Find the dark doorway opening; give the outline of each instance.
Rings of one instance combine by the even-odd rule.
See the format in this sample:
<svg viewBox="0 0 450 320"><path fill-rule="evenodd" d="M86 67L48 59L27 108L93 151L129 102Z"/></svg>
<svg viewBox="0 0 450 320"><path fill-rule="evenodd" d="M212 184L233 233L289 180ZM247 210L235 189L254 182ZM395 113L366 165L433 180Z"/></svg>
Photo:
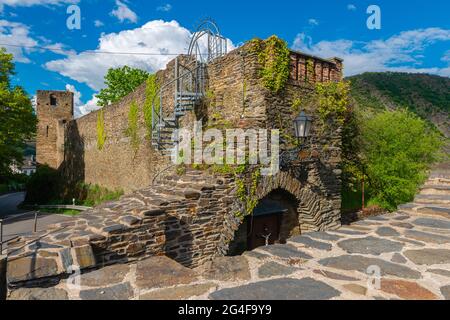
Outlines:
<svg viewBox="0 0 450 320"><path fill-rule="evenodd" d="M259 202L252 215L246 217L235 235L234 241L230 244L229 255L240 255L246 251L250 251L259 247L279 243L285 243L287 239L296 234L300 234L300 228L297 210L298 206L298 202L296 198L286 191L281 189L277 189L261 200Z"/></svg>

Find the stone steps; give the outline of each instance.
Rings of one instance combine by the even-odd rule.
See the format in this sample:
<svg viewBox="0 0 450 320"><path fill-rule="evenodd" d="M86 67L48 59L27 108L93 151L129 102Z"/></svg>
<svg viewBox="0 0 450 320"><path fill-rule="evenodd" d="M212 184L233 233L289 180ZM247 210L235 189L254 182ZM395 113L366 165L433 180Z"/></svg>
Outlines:
<svg viewBox="0 0 450 320"><path fill-rule="evenodd" d="M450 195L450 185L442 184L427 184L422 187L420 193L422 195Z"/></svg>
<svg viewBox="0 0 450 320"><path fill-rule="evenodd" d="M428 216L441 217L450 219L450 208L436 205L412 204L407 204L405 205L399 206L398 211L400 213L404 213L409 215L420 216Z"/></svg>
<svg viewBox="0 0 450 320"><path fill-rule="evenodd" d="M447 206L450 206L450 195L426 195L420 194L415 197L415 198L414 202L418 204L435 204Z"/></svg>
<svg viewBox="0 0 450 320"><path fill-rule="evenodd" d="M450 184L450 177L448 178L437 177L435 178L429 179L426 184L429 185L445 185L449 186Z"/></svg>

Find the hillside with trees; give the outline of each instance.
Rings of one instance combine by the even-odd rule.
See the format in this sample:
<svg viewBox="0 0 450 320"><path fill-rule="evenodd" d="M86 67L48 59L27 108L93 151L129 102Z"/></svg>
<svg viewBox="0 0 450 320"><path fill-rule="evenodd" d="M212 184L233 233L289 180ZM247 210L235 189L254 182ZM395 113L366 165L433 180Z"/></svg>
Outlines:
<svg viewBox="0 0 450 320"><path fill-rule="evenodd" d="M343 209L350 212L363 206L362 201L363 189L365 196L364 206L376 206L393 211L400 204L411 201L419 188L426 178L428 171L434 163L448 159L448 152L442 149L448 144L449 122L450 88L450 79L436 76L421 74L389 73L366 73L345 79L350 82L350 106L343 133Z"/></svg>
<svg viewBox="0 0 450 320"><path fill-rule="evenodd" d="M351 94L360 109L385 110L393 110L401 108L406 108L420 117L428 120L436 125L442 133L449 137L450 131L450 121L449 117L450 109L450 78L426 74L415 74L403 73L385 72L383 73L367 73L347 78L351 83Z"/></svg>

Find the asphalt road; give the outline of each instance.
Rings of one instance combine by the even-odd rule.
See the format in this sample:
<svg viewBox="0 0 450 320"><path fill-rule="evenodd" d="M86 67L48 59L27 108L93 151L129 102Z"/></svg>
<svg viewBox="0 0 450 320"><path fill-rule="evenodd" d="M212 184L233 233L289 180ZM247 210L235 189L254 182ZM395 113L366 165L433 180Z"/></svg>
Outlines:
<svg viewBox="0 0 450 320"><path fill-rule="evenodd" d="M17 193L13 193L0 196L0 219L5 218L11 215L17 214L25 212L25 211L18 209L17 206L24 200L25 196L25 192L21 192Z"/></svg>
<svg viewBox="0 0 450 320"><path fill-rule="evenodd" d="M26 211L16 208L24 199L26 193L20 192L22 193L16 193L0 196L0 219L3 219L3 241L7 241L18 236L24 235L32 232L34 228L34 223L35 211ZM41 213L38 214L37 227L37 231L45 230L49 225L73 219L71 217L57 214L45 214ZM5 250L6 246L5 244L2 249Z"/></svg>

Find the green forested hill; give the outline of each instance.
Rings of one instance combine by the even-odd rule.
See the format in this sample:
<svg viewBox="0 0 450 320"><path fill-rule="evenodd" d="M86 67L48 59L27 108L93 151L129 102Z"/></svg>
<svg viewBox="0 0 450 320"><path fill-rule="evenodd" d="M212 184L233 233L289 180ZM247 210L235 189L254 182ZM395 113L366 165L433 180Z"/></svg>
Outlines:
<svg viewBox="0 0 450 320"><path fill-rule="evenodd" d="M450 110L450 78L436 76L425 74L417 74L385 72L381 73L367 73L347 78L351 83L351 93L357 104L362 109L396 109L400 107L406 107L420 116L429 120L435 124L442 132L448 136L450 124L449 118Z"/></svg>

